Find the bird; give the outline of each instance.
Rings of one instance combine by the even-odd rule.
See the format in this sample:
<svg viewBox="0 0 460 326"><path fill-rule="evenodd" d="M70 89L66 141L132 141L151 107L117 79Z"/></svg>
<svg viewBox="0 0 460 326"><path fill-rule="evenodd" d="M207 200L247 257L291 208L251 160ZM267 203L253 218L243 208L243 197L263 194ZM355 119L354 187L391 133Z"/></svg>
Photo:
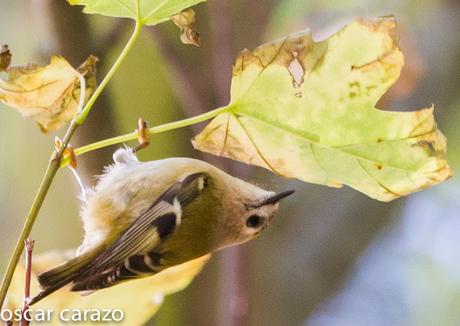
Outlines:
<svg viewBox="0 0 460 326"><path fill-rule="evenodd" d="M113 156L114 162L105 168L94 187L85 189L80 213L84 231L84 238L76 253L76 257L39 275L38 280L42 291L30 300L30 306L70 283L70 291L91 292L111 287L121 283L153 275L171 267L227 247L243 243L255 238L267 227L278 209L280 200L292 194L294 189L277 193L265 190L255 185L230 175L207 162L191 158L175 157L145 162L139 161L134 150L128 147L117 149Z"/></svg>

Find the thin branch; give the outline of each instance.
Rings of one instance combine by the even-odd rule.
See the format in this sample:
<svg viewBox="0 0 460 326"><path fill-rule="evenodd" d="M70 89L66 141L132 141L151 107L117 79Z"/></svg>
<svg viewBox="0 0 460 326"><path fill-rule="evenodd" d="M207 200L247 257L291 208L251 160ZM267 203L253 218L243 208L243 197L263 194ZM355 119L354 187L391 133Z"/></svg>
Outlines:
<svg viewBox="0 0 460 326"><path fill-rule="evenodd" d="M25 241L26 255L26 268L25 287L24 300L22 312L22 316L20 324L22 326L28 326L31 318L29 311L30 287L31 282L32 264L32 257L35 240L28 239Z"/></svg>
<svg viewBox="0 0 460 326"><path fill-rule="evenodd" d="M75 131L78 125L72 122L69 127L63 141L63 145L58 152L53 152L44 176L43 177L41 183L34 199L25 222L20 234L16 245L10 259L4 276L2 281L2 285L0 291L0 311L2 307L16 267L24 249L24 240L29 236L30 232L50 187L60 165L60 161L63 153Z"/></svg>
<svg viewBox="0 0 460 326"><path fill-rule="evenodd" d="M196 125L196 124L213 118L222 113L224 113L229 110L227 107L223 107L192 117L168 123L153 127L148 129L148 134L156 134L181 128ZM136 131L130 133L106 139L90 144L81 147L74 150L75 157L81 155L85 153L109 146L137 139L138 135ZM64 157L61 162L61 167L64 167L70 163L70 157Z"/></svg>

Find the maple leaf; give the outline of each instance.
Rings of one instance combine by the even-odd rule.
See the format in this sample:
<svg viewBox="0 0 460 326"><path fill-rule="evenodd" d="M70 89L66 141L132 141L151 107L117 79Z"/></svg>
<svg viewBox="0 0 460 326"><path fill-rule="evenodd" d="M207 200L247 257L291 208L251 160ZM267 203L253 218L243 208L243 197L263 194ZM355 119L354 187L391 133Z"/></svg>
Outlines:
<svg viewBox="0 0 460 326"><path fill-rule="evenodd" d="M7 79L0 79L0 101L7 105L16 109L25 117L29 117L35 120L38 124L42 131L46 132L59 129L68 123L74 116L78 109L80 98L80 75L84 76L86 83L85 102L89 98L96 88L95 66L98 59L94 56L90 56L76 71L64 58L55 56L51 58L51 63L45 66L33 65L9 67L5 71L7 75Z"/></svg>
<svg viewBox="0 0 460 326"><path fill-rule="evenodd" d="M196 149L266 168L280 175L318 184L339 187L345 184L379 200L388 201L442 182L452 174L446 159L446 139L437 128L433 115L433 107L411 112L382 111L374 107L379 99L398 78L404 61L396 41L396 25L394 19L387 17L376 20L361 19L351 23L324 41L314 42L309 31L303 31L261 46L252 51L245 50L239 56L234 67L231 90L231 101L224 112L217 116L192 142Z"/></svg>

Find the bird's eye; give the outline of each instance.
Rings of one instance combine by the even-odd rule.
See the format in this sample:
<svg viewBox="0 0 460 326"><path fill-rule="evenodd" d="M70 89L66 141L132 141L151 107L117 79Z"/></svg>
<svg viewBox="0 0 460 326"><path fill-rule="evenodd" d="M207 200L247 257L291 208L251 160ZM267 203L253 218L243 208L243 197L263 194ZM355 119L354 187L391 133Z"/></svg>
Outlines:
<svg viewBox="0 0 460 326"><path fill-rule="evenodd" d="M247 218L246 223L247 226L251 228L255 228L259 226L263 223L264 219L263 217L256 215L251 215L251 216Z"/></svg>

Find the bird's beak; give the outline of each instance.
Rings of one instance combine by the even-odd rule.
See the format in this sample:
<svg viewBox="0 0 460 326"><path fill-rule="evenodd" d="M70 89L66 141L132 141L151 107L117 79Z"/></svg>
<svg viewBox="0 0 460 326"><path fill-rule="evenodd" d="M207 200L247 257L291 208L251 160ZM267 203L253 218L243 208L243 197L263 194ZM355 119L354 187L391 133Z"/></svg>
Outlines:
<svg viewBox="0 0 460 326"><path fill-rule="evenodd" d="M289 196L295 192L295 190L287 190L274 195L264 200L264 201L257 205L257 207L265 206L266 205L275 204L279 202L280 200Z"/></svg>

